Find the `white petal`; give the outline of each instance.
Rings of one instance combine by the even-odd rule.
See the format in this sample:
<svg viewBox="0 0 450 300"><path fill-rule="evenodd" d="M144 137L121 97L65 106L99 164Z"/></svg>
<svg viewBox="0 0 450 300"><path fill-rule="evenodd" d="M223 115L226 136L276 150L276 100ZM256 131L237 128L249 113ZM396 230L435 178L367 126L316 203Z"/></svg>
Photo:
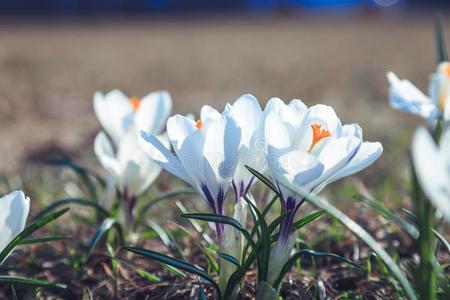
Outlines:
<svg viewBox="0 0 450 300"><path fill-rule="evenodd" d="M232 116L235 120L241 129L241 138L243 146L249 147L254 134L260 131L261 118L262 114L262 110L257 99L253 95L247 94L242 96L235 101L232 106Z"/></svg>
<svg viewBox="0 0 450 300"><path fill-rule="evenodd" d="M171 117L170 117L167 123L167 132L170 140L179 160L183 166L185 171L189 176L192 179L196 182L205 182L204 174L203 170L205 165L203 154L203 133L202 135L203 127L200 131L195 125L195 122L181 115L176 115Z"/></svg>
<svg viewBox="0 0 450 300"><path fill-rule="evenodd" d="M133 109L129 101L128 97L119 90L114 90L104 95L100 92L96 92L94 95L94 110L101 125L112 139L116 147L119 143L121 138L125 135L128 128L134 124L134 116Z"/></svg>
<svg viewBox="0 0 450 300"><path fill-rule="evenodd" d="M113 147L108 138L104 132L99 132L95 138L94 147L94 151L97 158L102 165L107 171L118 183L121 171L120 166L117 160L114 152Z"/></svg>
<svg viewBox="0 0 450 300"><path fill-rule="evenodd" d="M172 109L172 101L171 97L169 93L165 91L161 91L155 92L149 94L142 99L138 109L135 115L136 128L140 131L147 132L153 134L160 134L164 127L165 127L166 121L170 114Z"/></svg>
<svg viewBox="0 0 450 300"><path fill-rule="evenodd" d="M342 128L341 122L337 116L333 108L330 106L319 104L313 106L309 108L304 120L304 123L308 123L309 126L315 123L321 125L325 129L329 130L332 135L336 137L340 137Z"/></svg>
<svg viewBox="0 0 450 300"><path fill-rule="evenodd" d="M160 166L168 172L184 181L189 184L195 187L195 184L190 177L177 157L166 147L161 142L158 138L150 134L144 133L146 132L141 132L141 139L139 140L142 150L153 160Z"/></svg>
<svg viewBox="0 0 450 300"><path fill-rule="evenodd" d="M117 156L121 167L122 172L120 175L120 179L122 187L127 189L127 193L130 195L137 196L147 189L148 187L156 178L160 171L160 167L154 162L144 153L139 144L138 137L134 130L130 130L124 138L123 138L119 147Z"/></svg>
<svg viewBox="0 0 450 300"><path fill-rule="evenodd" d="M412 154L415 170L419 181L426 196L437 209L443 214L447 221L450 221L450 176L448 166L445 161L445 157L440 153L434 141L425 128L419 128L415 133L412 144Z"/></svg>
<svg viewBox="0 0 450 300"><path fill-rule="evenodd" d="M425 95L416 87L412 83L407 80L400 80L393 72L388 72L387 76L390 83L389 98L390 103L393 108L401 111L421 116L425 118L429 118L437 116L438 112L437 107L430 98Z"/></svg>
<svg viewBox="0 0 450 300"><path fill-rule="evenodd" d="M271 146L277 149L288 149L291 145L291 134L279 116L275 113L269 113L264 122L264 135L265 133L264 139L267 146Z"/></svg>
<svg viewBox="0 0 450 300"><path fill-rule="evenodd" d="M323 173L324 167L316 157L306 152L298 151L291 151L279 157L276 164L271 163L270 166L271 171L286 178L289 182L293 182L301 186L302 186L317 178ZM269 148L270 153L272 148Z"/></svg>
<svg viewBox="0 0 450 300"><path fill-rule="evenodd" d="M353 124L349 124L343 125L342 130L342 136L353 136L359 138L361 141L363 138L362 129L358 124L354 123Z"/></svg>
<svg viewBox="0 0 450 300"><path fill-rule="evenodd" d="M318 159L324 166L324 170L321 176L308 184L309 187L314 188L318 186L323 182L327 181L331 177L333 176L342 169L353 159L357 152L362 142L358 138L352 137L343 137L336 139L332 139L326 144L321 152L318 157Z"/></svg>
<svg viewBox="0 0 450 300"><path fill-rule="evenodd" d="M377 142L363 142L355 155L348 164L325 182L322 183L320 187L317 188L318 191L322 189L326 185L332 182L336 181L340 179L354 174L361 171L369 166L379 158L382 153L383 149L381 143Z"/></svg>
<svg viewBox="0 0 450 300"><path fill-rule="evenodd" d="M221 117L221 114L215 109L208 105L203 105L200 112L200 119L202 123L202 131L205 132L207 131L211 123L215 120Z"/></svg>
<svg viewBox="0 0 450 300"><path fill-rule="evenodd" d="M212 193L217 192L220 186L225 193L228 188L237 166L237 162L239 158L239 151L241 136L241 131L236 122L227 112L222 117L212 122L206 134L203 149L203 154L208 164L204 166L205 178Z"/></svg>
<svg viewBox="0 0 450 300"><path fill-rule="evenodd" d="M21 191L15 191L0 198L0 252L2 252L7 245L20 233L22 232L25 227L27 217L29 213L30 204L29 202L29 198L25 197L24 193ZM0 264L2 263L0 260Z"/></svg>

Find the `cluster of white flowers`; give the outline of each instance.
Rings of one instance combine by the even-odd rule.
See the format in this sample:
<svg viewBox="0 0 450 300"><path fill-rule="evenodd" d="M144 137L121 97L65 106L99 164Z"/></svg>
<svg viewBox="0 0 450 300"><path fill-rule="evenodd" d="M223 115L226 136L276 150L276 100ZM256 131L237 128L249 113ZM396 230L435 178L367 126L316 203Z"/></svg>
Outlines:
<svg viewBox="0 0 450 300"><path fill-rule="evenodd" d="M412 144L412 155L415 171L423 190L427 197L440 213L450 222L450 128L449 124L450 118L450 62L441 62L438 66L436 72L431 74L429 88L429 97L424 94L410 82L406 80L400 80L390 71L387 76L391 86L389 94L391 106L395 109L420 116L426 119L434 131L433 137L429 132L425 127L420 127L415 133ZM441 135L440 130L443 131Z"/></svg>

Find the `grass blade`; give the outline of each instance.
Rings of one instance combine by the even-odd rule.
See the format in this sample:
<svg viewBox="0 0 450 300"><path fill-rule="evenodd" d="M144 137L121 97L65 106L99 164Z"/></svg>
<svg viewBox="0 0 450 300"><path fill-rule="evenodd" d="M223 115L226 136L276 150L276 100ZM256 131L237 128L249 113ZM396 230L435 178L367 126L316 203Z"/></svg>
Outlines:
<svg viewBox="0 0 450 300"><path fill-rule="evenodd" d="M110 229L115 228L118 234L120 244L123 245L123 239L122 230L120 225L115 219L111 218L106 218L101 224L96 231L89 244L88 249L86 253L83 258L83 262L86 263L90 257L94 249L100 240L102 236L104 236Z"/></svg>
<svg viewBox="0 0 450 300"><path fill-rule="evenodd" d="M138 214L137 214L135 223L138 224L142 221L146 214L149 209L154 205L160 202L160 201L168 199L174 197L184 195L191 195L198 194L198 193L191 189L181 189L179 190L169 191L161 194L147 202L146 204L139 208Z"/></svg>
<svg viewBox="0 0 450 300"><path fill-rule="evenodd" d="M62 206L69 204L75 204L83 206L90 206L95 208L96 210L109 217L110 213L102 207L100 206L96 203L92 201L87 200L78 198L67 198L65 199L59 200L42 210L37 214L34 217L34 219L38 219L50 212Z"/></svg>
<svg viewBox="0 0 450 300"><path fill-rule="evenodd" d="M279 191L271 181L271 180L256 170L247 165L245 166L249 171L251 173L256 177L263 183L272 190L278 195L279 195Z"/></svg>
<svg viewBox="0 0 450 300"><path fill-rule="evenodd" d="M8 244L5 248L0 254L0 265L6 258L20 242L33 233L50 222L58 218L69 210L69 208L64 209L54 213L41 218L35 221L27 227Z"/></svg>
<svg viewBox="0 0 450 300"><path fill-rule="evenodd" d="M285 178L276 175L277 181L286 186L296 193L305 198L310 202L321 209L325 210L329 214L338 220L369 246L388 267L402 286L407 296L412 300L417 300L416 294L410 283L397 265L391 257L375 239L363 228L341 211L327 201L324 200L319 197L308 192L296 185L290 184Z"/></svg>
<svg viewBox="0 0 450 300"><path fill-rule="evenodd" d="M440 63L448 60L447 53L445 38L443 28L442 22L442 18L436 16L435 21L435 28L436 40L436 44L438 59L438 63Z"/></svg>
<svg viewBox="0 0 450 300"><path fill-rule="evenodd" d="M333 253L318 252L314 250L308 249L302 249L291 257L285 264L282 269L279 276L275 282L273 287L277 290L281 282L284 277L292 268L295 263L300 257L304 255L308 255L318 257L330 257L344 263L346 263L360 270L364 270L363 267L346 258Z"/></svg>
<svg viewBox="0 0 450 300"><path fill-rule="evenodd" d="M198 268L193 265L178 259L173 258L153 251L141 248L135 247L124 247L123 249L130 252L143 256L149 259L157 261L187 272L198 276L202 278L211 283L214 288L216 289L218 298L221 299L221 293L219 287L211 277L202 269Z"/></svg>
<svg viewBox="0 0 450 300"><path fill-rule="evenodd" d="M54 289L66 289L66 285L62 284L53 284L46 281L21 277L9 276L0 275L0 285L10 284L17 285L31 286L36 287L40 287Z"/></svg>
<svg viewBox="0 0 450 300"><path fill-rule="evenodd" d="M19 241L19 245L33 244L44 243L49 242L62 240L71 239L71 237L63 236L51 236L47 237L35 238L29 239L25 239L20 242Z"/></svg>

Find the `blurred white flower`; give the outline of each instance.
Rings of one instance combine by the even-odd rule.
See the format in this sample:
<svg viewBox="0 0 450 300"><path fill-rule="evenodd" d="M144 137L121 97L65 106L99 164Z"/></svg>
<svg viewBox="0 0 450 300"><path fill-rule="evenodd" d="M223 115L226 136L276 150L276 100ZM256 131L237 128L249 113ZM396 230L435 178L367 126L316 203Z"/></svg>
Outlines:
<svg viewBox="0 0 450 300"><path fill-rule="evenodd" d="M156 135L161 133L165 126L166 121L170 114L172 109L172 100L169 94L165 91L160 91L151 93L140 99L136 97L127 97L121 90L114 90L104 94L98 91L94 95L94 99L93 103L95 112L99 121L106 132L111 138L115 147L119 145L121 140L127 133L129 129L134 127L138 130L142 130Z"/></svg>
<svg viewBox="0 0 450 300"><path fill-rule="evenodd" d="M112 178L114 183L125 197L136 197L146 190L152 182L156 179L162 169L154 162L141 150L135 130L130 129L121 139L117 147L117 152L105 133L101 132L97 134L94 144L94 150L97 158ZM163 141L163 136L159 138Z"/></svg>
<svg viewBox="0 0 450 300"><path fill-rule="evenodd" d="M429 92L429 96L427 96L409 81L407 80L400 80L393 72L388 72L387 76L390 83L389 98L390 103L393 108L401 111L417 115L430 120L435 120L442 116L446 120L450 119L450 62L443 62L439 64L436 72L430 75Z"/></svg>
<svg viewBox="0 0 450 300"><path fill-rule="evenodd" d="M450 221L450 128L447 128L442 135L438 147L426 128L418 128L415 133L412 144L412 157L417 177L426 196L441 214L445 217L447 221Z"/></svg>
<svg viewBox="0 0 450 300"><path fill-rule="evenodd" d="M275 175L280 176L310 192L319 193L327 184L360 171L374 162L381 155L383 148L379 142L363 142L362 131L358 124L342 125L331 106L317 105L308 108L299 100L293 100L287 105L277 97L269 101L264 112L264 134L267 147L267 160L270 171ZM271 266L274 271L271 276L271 280L275 279L281 267L289 256L295 241L292 231L292 225L296 212L304 200L289 189L275 182L281 196L282 212L289 212L280 226L280 236L276 245L271 254Z"/></svg>
<svg viewBox="0 0 450 300"><path fill-rule="evenodd" d="M167 144L168 142L163 131L167 119L172 109L172 101L170 95L164 91L154 92L149 94L141 99L134 97L128 98L122 91L114 90L104 95L100 92L96 92L94 96L94 110L105 132L101 132L95 137L94 150L98 160L108 172L108 184L99 202L107 209L111 208L114 198L114 186L118 188L121 193L122 216L125 226L133 225L135 204L138 196L150 186L160 173L161 168L146 155L142 150L139 143L139 131L143 130L157 136L162 143Z"/></svg>
<svg viewBox="0 0 450 300"><path fill-rule="evenodd" d="M201 194L215 214L224 214L224 201L236 169L241 138L241 130L227 109L221 114L208 106L204 106L201 111L201 118L196 121L181 115L176 115L169 118L167 122L167 134L175 153L174 155L168 147L164 146L153 134L142 131L142 146L152 159L168 172L178 177L192 186ZM223 228L223 224L216 224L217 233L220 239Z"/></svg>
<svg viewBox="0 0 450 300"><path fill-rule="evenodd" d="M22 232L25 227L27 217L29 213L30 201L28 197L26 197L22 191L15 191L0 198L0 252L2 252L5 248L16 236ZM0 260L0 264L2 263Z"/></svg>

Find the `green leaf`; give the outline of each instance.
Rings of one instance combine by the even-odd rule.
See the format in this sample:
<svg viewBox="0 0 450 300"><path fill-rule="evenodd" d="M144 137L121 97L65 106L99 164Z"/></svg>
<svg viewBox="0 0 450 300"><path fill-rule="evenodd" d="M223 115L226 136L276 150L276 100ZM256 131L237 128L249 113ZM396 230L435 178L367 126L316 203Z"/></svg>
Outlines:
<svg viewBox="0 0 450 300"><path fill-rule="evenodd" d="M239 260L233 256L222 252L218 252L218 256L225 260L226 260L234 265L238 268L242 268L241 267Z"/></svg>
<svg viewBox="0 0 450 300"><path fill-rule="evenodd" d="M61 210L54 213L41 218L35 221L27 227L8 244L0 254L0 265L6 258L21 241L32 234L36 231L50 222L56 219L65 213L70 209L68 208Z"/></svg>
<svg viewBox="0 0 450 300"><path fill-rule="evenodd" d="M124 247L123 249L127 251L132 252L145 257L152 260L155 260L162 263L190 273L198 276L202 278L211 283L211 284L216 290L218 298L221 299L221 294L219 286L215 282L205 271L193 265L178 259L173 258L153 251L141 248L135 247Z"/></svg>
<svg viewBox="0 0 450 300"><path fill-rule="evenodd" d="M363 267L344 257L331 253L320 252L309 249L302 249L291 257L285 264L282 269L278 278L274 283L274 287L277 291L281 282L284 277L291 269L297 260L303 255L308 255L318 257L330 257L335 259L341 262L349 264L357 269L364 270Z"/></svg>
<svg viewBox="0 0 450 300"><path fill-rule="evenodd" d="M88 249L86 253L83 258L83 263L86 263L90 257L94 249L100 240L102 236L106 234L110 229L115 228L119 239L120 245L124 245L122 231L120 224L114 219L112 218L106 218L97 229L89 244Z"/></svg>
<svg viewBox="0 0 450 300"><path fill-rule="evenodd" d="M395 262L383 248L367 231L341 211L330 203L294 184L289 183L286 179L279 175L275 175L278 182L290 188L290 189L316 206L324 210L329 214L338 220L368 245L389 268L398 281L399 281L408 297L412 300L417 300L416 294L410 283Z"/></svg>
<svg viewBox="0 0 450 300"><path fill-rule="evenodd" d="M147 225L153 230L154 230L164 244L180 258L184 258L184 257L180 248L169 232L164 229L155 222L151 221L146 221Z"/></svg>
<svg viewBox="0 0 450 300"><path fill-rule="evenodd" d="M203 213L190 213L188 214L182 214L181 216L186 218L190 218L211 222L218 223L227 224L232 226L238 230L243 234L247 241L251 245L253 249L256 249L256 245L251 236L249 232L244 228L241 225L238 221L230 217L226 216L213 214Z"/></svg>
<svg viewBox="0 0 450 300"><path fill-rule="evenodd" d="M97 199L96 187L90 176L94 177L103 187L106 185L104 180L98 173L83 166L78 164L71 160L69 156L63 154L61 158L47 159L38 159L34 161L47 164L55 166L64 167L68 168L74 171L79 177L81 181L86 188L86 189L89 194L93 199Z"/></svg>
<svg viewBox="0 0 450 300"><path fill-rule="evenodd" d="M419 236L419 232L415 226L407 222L391 211L381 202L362 195L360 195L357 199L362 201L362 203L368 206L376 212L385 218L395 223L408 233L412 237L416 240Z"/></svg>
<svg viewBox="0 0 450 300"><path fill-rule="evenodd" d="M270 248L271 242L269 229L267 224L263 216L256 206L250 201L247 196L243 196L244 199L251 208L256 214L258 218L257 222L257 226L261 229L261 235L258 241L259 247L257 248L261 251L257 254L258 258L258 275L259 279L258 282L263 281L267 281L269 260L270 254Z"/></svg>
<svg viewBox="0 0 450 300"><path fill-rule="evenodd" d="M66 289L66 285L62 284L53 284L46 281L21 277L8 276L0 275L0 285L10 284L17 285L21 285L31 287L40 287L54 289Z"/></svg>
<svg viewBox="0 0 450 300"><path fill-rule="evenodd" d="M25 239L20 242L19 245L33 244L44 243L49 242L62 240L71 239L71 237L63 236L50 236L48 237L35 238L29 239Z"/></svg>
<svg viewBox="0 0 450 300"><path fill-rule="evenodd" d="M198 193L191 189L181 189L179 190L169 191L161 194L147 202L146 204L139 208L138 213L136 217L136 224L140 224L140 223L144 218L150 208L154 205L158 203L163 200L183 195L189 195L198 194Z"/></svg>
<svg viewBox="0 0 450 300"><path fill-rule="evenodd" d="M142 269L138 268L134 270L139 276L153 283L160 283L161 281L162 280L158 277Z"/></svg>
<svg viewBox="0 0 450 300"><path fill-rule="evenodd" d="M214 242L212 238L208 235L196 221L197 220L192 219L188 219L190 223L195 230L207 243L211 245L215 243ZM174 202L182 214L188 213L188 211L184 205L179 201L178 200Z"/></svg>
<svg viewBox="0 0 450 300"><path fill-rule="evenodd" d="M436 45L438 57L438 63L440 63L448 60L447 53L445 38L442 23L442 18L438 17L436 18L435 19L435 27L436 41Z"/></svg>
<svg viewBox="0 0 450 300"><path fill-rule="evenodd" d="M83 199L75 198L68 198L60 200L59 200L42 210L37 214L34 217L34 219L38 219L45 215L51 211L55 210L55 209L68 204L75 204L83 206L89 206L93 207L98 211L105 215L106 216L110 216L109 212L95 202Z"/></svg>
<svg viewBox="0 0 450 300"><path fill-rule="evenodd" d="M311 222L315 220L324 214L325 212L324 210L320 210L318 211L314 211L297 221L293 223L293 227L295 231L305 226ZM279 235L279 233L275 233L277 234L272 235L272 242L274 242L278 239ZM278 222L276 223L280 223L282 219L275 219L273 223ZM286 216L282 216L283 218ZM271 226L272 228L272 223Z"/></svg>
<svg viewBox="0 0 450 300"><path fill-rule="evenodd" d="M279 191L271 181L271 180L256 170L247 165L245 166L249 171L249 172L253 174L256 177L263 183L273 191L279 196Z"/></svg>

